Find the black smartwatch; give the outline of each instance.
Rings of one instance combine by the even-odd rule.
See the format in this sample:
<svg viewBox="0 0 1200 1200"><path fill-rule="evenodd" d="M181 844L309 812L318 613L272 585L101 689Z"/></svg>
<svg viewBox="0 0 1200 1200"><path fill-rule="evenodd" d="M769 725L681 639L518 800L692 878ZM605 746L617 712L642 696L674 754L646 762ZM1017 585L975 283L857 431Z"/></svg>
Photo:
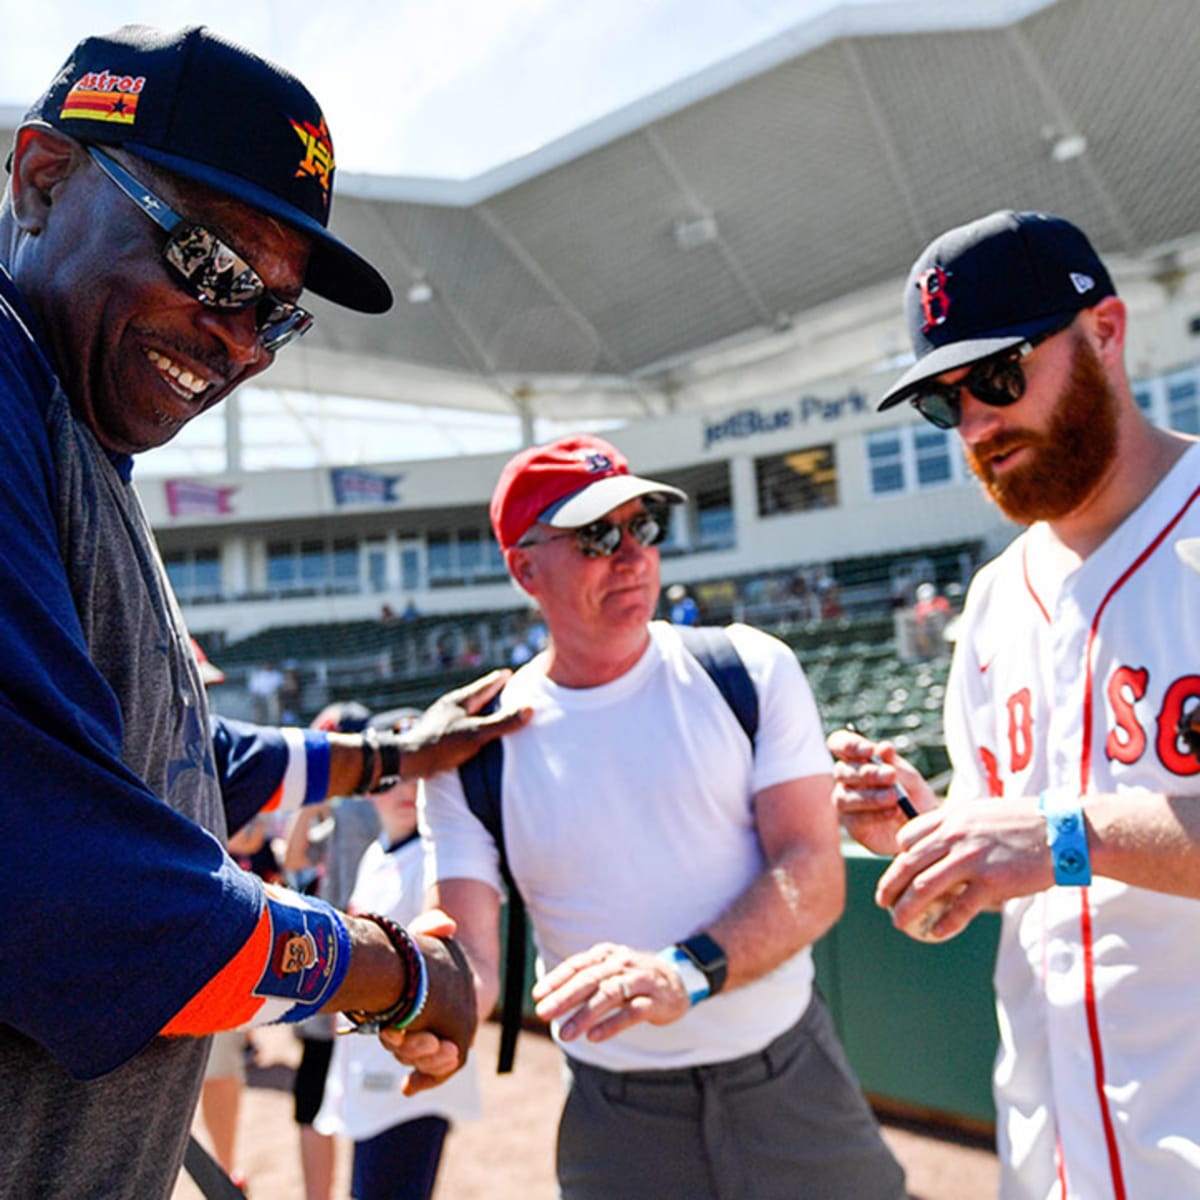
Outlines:
<svg viewBox="0 0 1200 1200"><path fill-rule="evenodd" d="M700 932L676 944L677 948L699 969L709 984L709 996L716 995L723 987L726 980L728 963L725 952L715 940L706 933Z"/></svg>

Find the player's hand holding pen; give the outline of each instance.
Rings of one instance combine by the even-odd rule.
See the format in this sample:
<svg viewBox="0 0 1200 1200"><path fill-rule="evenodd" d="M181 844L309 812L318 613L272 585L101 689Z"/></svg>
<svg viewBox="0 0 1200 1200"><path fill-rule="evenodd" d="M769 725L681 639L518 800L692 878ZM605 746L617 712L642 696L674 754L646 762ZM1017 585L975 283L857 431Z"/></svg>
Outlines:
<svg viewBox="0 0 1200 1200"><path fill-rule="evenodd" d="M1037 800L983 800L967 805L942 806L919 772L887 742L873 742L850 727L829 735L828 747L836 759L834 797L844 827L859 842L875 853L895 857L879 877L875 898L880 907L888 909L897 928L921 941L943 941L961 932L980 911L996 908L1004 900L1046 889L1054 880Z"/></svg>
<svg viewBox="0 0 1200 1200"><path fill-rule="evenodd" d="M935 930L962 889L959 884L923 902L919 891L906 895L914 874L908 872L903 852L918 843L929 820L922 821L920 815L938 810L938 800L920 773L896 752L891 742L871 742L850 724L829 736L827 745L836 759L834 796L842 824L854 838L877 855L900 855L885 872L877 886L876 903L888 909L896 926L920 941L938 941L953 934ZM954 932L965 926L965 920Z"/></svg>
<svg viewBox="0 0 1200 1200"><path fill-rule="evenodd" d="M828 735L827 744L835 759L833 797L843 825L853 838L875 853L892 857L899 851L897 836L904 825L919 813L935 809L938 804L936 796L918 771L899 754L889 741L874 742L851 726Z"/></svg>

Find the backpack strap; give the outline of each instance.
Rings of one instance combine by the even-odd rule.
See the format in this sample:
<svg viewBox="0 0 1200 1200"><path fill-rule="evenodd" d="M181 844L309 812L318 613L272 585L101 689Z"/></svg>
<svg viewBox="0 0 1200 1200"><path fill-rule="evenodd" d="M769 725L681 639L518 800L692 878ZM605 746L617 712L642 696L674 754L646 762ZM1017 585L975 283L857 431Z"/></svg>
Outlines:
<svg viewBox="0 0 1200 1200"><path fill-rule="evenodd" d="M755 743L759 720L758 696L753 682L727 630L716 626L675 626L676 630L686 648L710 676L746 734L753 750Z"/></svg>
<svg viewBox="0 0 1200 1200"><path fill-rule="evenodd" d="M527 921L524 903L512 877L506 854L503 830L501 784L503 765L502 739L495 739L457 769L470 810L489 832L499 851L501 871L507 890L507 915L503 994L501 1008L501 1032L497 1073L507 1073L512 1070L517 1036L522 1022L526 968ZM500 701L499 694L480 711L487 714L497 709Z"/></svg>

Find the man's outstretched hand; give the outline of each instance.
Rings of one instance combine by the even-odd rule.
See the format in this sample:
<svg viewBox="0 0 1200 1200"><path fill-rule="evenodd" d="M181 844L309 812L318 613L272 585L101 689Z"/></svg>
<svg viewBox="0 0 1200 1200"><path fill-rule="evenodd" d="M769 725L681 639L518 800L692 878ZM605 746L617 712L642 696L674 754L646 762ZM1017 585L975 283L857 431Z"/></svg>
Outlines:
<svg viewBox="0 0 1200 1200"><path fill-rule="evenodd" d="M404 779L427 778L440 772L453 769L472 757L488 742L519 730L531 719L532 709L501 710L487 715L477 715L506 684L512 673L509 669L499 669L471 683L447 693L435 701L412 727L399 735L402 749L401 770Z"/></svg>

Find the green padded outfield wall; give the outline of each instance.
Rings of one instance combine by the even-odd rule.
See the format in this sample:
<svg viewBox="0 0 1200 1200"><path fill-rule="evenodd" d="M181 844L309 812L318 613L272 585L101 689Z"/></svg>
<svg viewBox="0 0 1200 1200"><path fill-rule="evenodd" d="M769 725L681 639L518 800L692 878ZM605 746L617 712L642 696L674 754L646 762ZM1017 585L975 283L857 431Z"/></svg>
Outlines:
<svg viewBox="0 0 1200 1200"><path fill-rule="evenodd" d="M999 914L982 914L960 936L938 945L918 943L895 930L887 913L876 906L873 898L876 881L888 862L852 844L844 848L847 877L847 903L842 920L813 948L819 987L828 1002L851 1063L867 1095L883 1103L977 1126L995 1122L990 1077L998 1039L992 978L999 928Z"/></svg>

